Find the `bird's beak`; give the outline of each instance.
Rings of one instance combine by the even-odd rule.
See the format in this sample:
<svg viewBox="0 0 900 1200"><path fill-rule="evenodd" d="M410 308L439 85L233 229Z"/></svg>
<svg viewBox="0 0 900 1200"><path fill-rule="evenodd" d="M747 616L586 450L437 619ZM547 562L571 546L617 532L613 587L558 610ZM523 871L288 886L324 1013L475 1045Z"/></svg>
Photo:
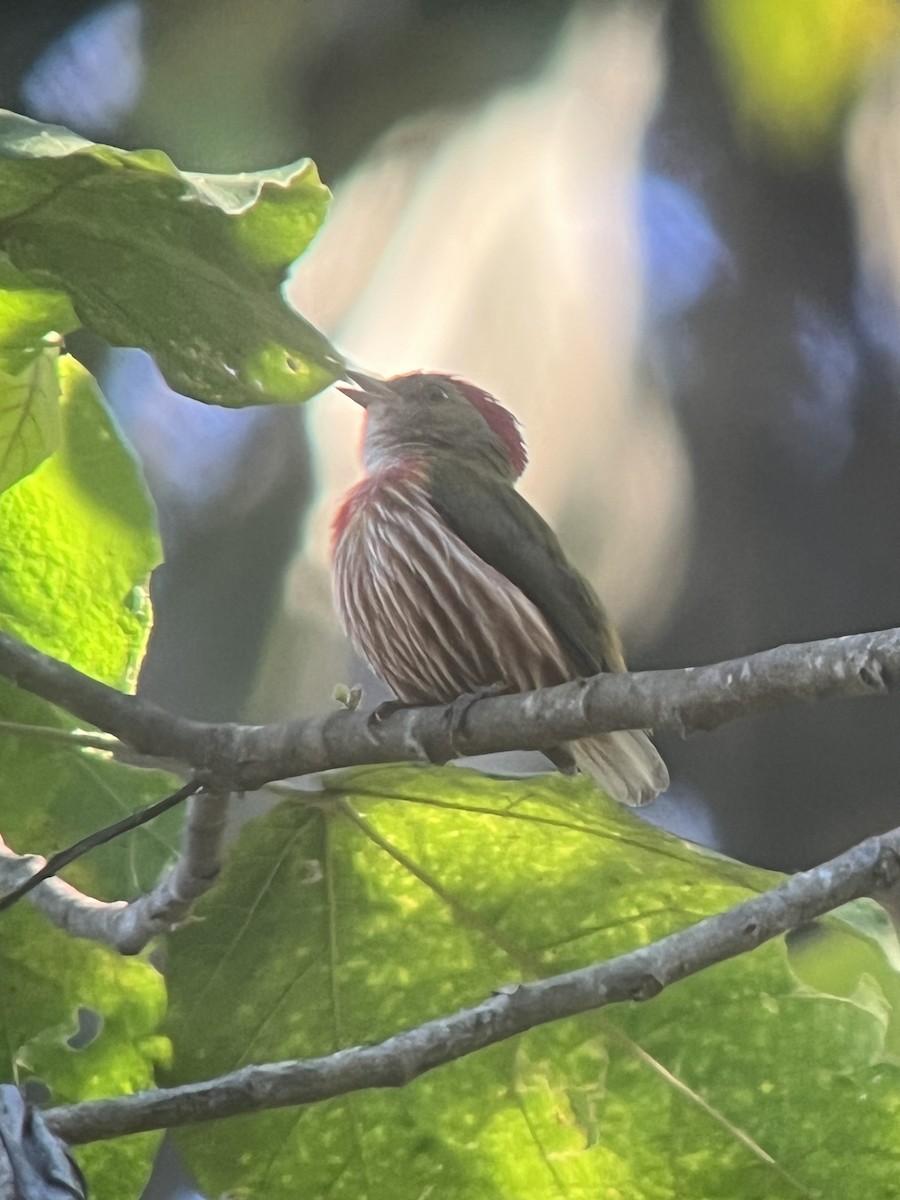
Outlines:
<svg viewBox="0 0 900 1200"><path fill-rule="evenodd" d="M349 385L336 384L336 389L346 395L366 409L372 400L393 398L394 394L389 385L384 381L352 369L345 369L344 378L350 381Z"/></svg>

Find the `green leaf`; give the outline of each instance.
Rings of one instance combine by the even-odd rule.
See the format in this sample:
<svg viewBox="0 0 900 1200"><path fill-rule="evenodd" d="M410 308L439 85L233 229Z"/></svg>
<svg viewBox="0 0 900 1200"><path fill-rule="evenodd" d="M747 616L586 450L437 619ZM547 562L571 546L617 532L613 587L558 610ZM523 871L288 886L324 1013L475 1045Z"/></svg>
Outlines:
<svg viewBox="0 0 900 1200"><path fill-rule="evenodd" d="M4 368L21 364L9 362L9 355L0 350L0 493L28 474L56 449L59 442L59 383L57 375L58 348L54 346L47 346L20 370Z"/></svg>
<svg viewBox="0 0 900 1200"><path fill-rule="evenodd" d="M107 754L48 745L38 739L0 732L0 758L4 763L3 780L7 793L0 830L14 851L42 853L45 857L116 821L163 798L181 786L181 781L162 771L139 770L114 762ZM63 877L88 894L105 900L129 899L152 888L177 851L178 832L183 821L183 809L176 809L78 860L63 872Z"/></svg>
<svg viewBox="0 0 900 1200"><path fill-rule="evenodd" d="M767 145L801 160L812 159L830 146L850 101L871 77L877 64L896 51L900 36L900 17L896 5L882 0L800 0L786 4L781 0L706 0L700 9L743 132L762 137Z"/></svg>
<svg viewBox="0 0 900 1200"><path fill-rule="evenodd" d="M202 1188L212 1195L226 1189L270 1196L414 1198L428 1193L481 1200L507 1197L639 1200L760 1200L833 1195L836 1177L844 1200L889 1194L900 1165L900 1090L890 1006L897 982L876 932L835 919L815 925L806 942L815 956L797 973L783 939L700 974L643 1005L626 1005L547 1026L439 1069L400 1090L362 1093L320 1104L178 1131L178 1141ZM202 921L171 939L169 1032L174 1044L173 1081L205 1078L252 1062L311 1056L379 1039L478 1001L505 984L586 965L643 945L774 884L778 877L693 849L607 802L585 781L548 777L520 781L492 780L470 771L390 767L355 770L328 779L326 795L288 803L247 827L217 888L201 904ZM825 962L843 962L839 980L812 980Z"/></svg>
<svg viewBox="0 0 900 1200"><path fill-rule="evenodd" d="M151 1086L154 1066L168 1055L169 1045L157 1032L165 1001L164 985L157 971L145 961L124 958L101 946L76 940L49 925L34 909L24 903L3 914L0 944L0 976L3 980L3 999L0 1008L0 1057L3 1077L25 1086L33 1096L36 1084L49 1093L48 1102L55 1104L128 1093ZM112 1200L141 1194L161 1136L154 1133L79 1148L75 1154L90 1181L90 1193L94 1200Z"/></svg>
<svg viewBox="0 0 900 1200"><path fill-rule="evenodd" d="M149 631L150 613L146 585L150 570L161 560L154 513L139 467L119 436L104 407L91 376L73 359L65 356L58 365L62 389L60 449L24 479L0 496L0 528L3 532L3 554L0 558L0 627L112 686L128 688L133 684Z"/></svg>
<svg viewBox="0 0 900 1200"><path fill-rule="evenodd" d="M3 553L0 557L0 626L115 685L131 686L150 626L145 583L160 554L153 510L139 469L107 415L91 377L73 360L65 357L57 366L62 391L58 449L0 496ZM25 1084L43 1081L54 1104L128 1092L151 1085L154 1065L168 1050L157 1031L165 1000L161 976L145 961L126 958L55 929L25 902L0 918L0 1045L4 1046L2 1078ZM175 783L161 772L139 772L110 761L109 756L0 731L0 756L3 762L2 832L15 850L49 852L174 789ZM123 898L150 887L172 853L174 812L169 826L155 824L78 862L66 874L75 884L102 898ZM91 1195L101 1200L141 1194L160 1139L157 1133L85 1146L76 1153L91 1182ZM76 723L60 711L5 682L0 689L0 719L66 729ZM45 369L57 352L48 348L24 370ZM53 301L36 297L33 312L53 312ZM23 332L23 343L40 332L40 321ZM4 335L0 292L0 343Z"/></svg>
<svg viewBox="0 0 900 1200"><path fill-rule="evenodd" d="M41 351L44 337L50 333L66 333L78 327L78 320L64 292L37 286L13 266L5 256L0 255L0 348L6 355L12 350L30 353L31 358Z"/></svg>
<svg viewBox="0 0 900 1200"><path fill-rule="evenodd" d="M60 448L31 473L0 496L0 519L4 548L0 561L0 627L108 684L128 690L133 685L149 631L150 611L146 588L150 570L161 558L154 513L138 464L121 441L90 376L75 360L65 356L58 365L62 388ZM50 853L175 789L178 783L162 772L142 773L113 762L104 754L71 749L0 731L0 753L4 766L3 834L17 852ZM65 872L74 884L106 898L125 898L151 885L171 854L179 813L129 836L127 843L103 848ZM77 723L66 714L4 681L0 686L0 720L72 730Z"/></svg>
<svg viewBox="0 0 900 1200"><path fill-rule="evenodd" d="M59 446L59 403L60 387L57 372L59 334L73 330L79 324L67 296L61 292L37 286L14 267L4 255L0 255L0 492L28 474Z"/></svg>
<svg viewBox="0 0 900 1200"><path fill-rule="evenodd" d="M232 406L306 399L338 377L343 361L322 334L287 306L280 293L287 267L302 253L324 218L329 196L309 159L271 171L231 176L204 176L180 171L159 151L128 152L90 143L59 127L43 125L0 110L0 247L34 284L67 294L81 322L116 346L140 346L153 354L172 388L202 400Z"/></svg>

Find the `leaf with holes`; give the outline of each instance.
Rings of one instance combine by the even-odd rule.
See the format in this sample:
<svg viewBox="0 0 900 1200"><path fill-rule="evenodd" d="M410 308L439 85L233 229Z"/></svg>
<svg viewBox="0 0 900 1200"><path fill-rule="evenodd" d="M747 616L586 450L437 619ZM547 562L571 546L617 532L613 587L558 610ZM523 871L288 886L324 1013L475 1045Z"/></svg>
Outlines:
<svg viewBox="0 0 900 1200"><path fill-rule="evenodd" d="M540 1028L429 1073L401 1090L364 1092L315 1105L178 1131L179 1145L204 1190L243 1189L254 1195L413 1199L430 1194L482 1200L505 1197L643 1200L787 1198L830 1194L836 1177L849 1200L889 1194L900 1165L900 1072L896 1064L897 980L883 952L883 925L864 930L832 918L807 932L799 970L783 940L704 972L642 1005L624 1005ZM302 794L246 828L219 885L201 905L202 921L172 937L170 965L173 1082L204 1078L253 1062L320 1055L388 1036L479 1001L504 984L554 974L632 950L772 885L778 878L690 847L603 800L588 782L554 776L515 781L491 779L467 770L390 767L361 769L327 778L322 795ZM823 978L821 963L844 963L843 970Z"/></svg>
<svg viewBox="0 0 900 1200"><path fill-rule="evenodd" d="M8 352L20 356L24 372L48 370L61 386L58 447L0 495L3 554L0 558L0 626L119 687L131 687L149 632L146 578L160 556L154 513L139 468L108 417L90 375L73 360L28 342L41 329L27 326L27 313L53 313L53 298L40 297L18 309L19 326L4 325L0 291L0 343L5 331L22 340ZM25 903L2 915L0 945L0 1043L6 1050L1 1078L21 1083L36 1098L47 1093L57 1103L132 1091L151 1084L154 1064L167 1049L157 1030L165 1001L161 976L146 962L121 956L61 933ZM172 780L161 772L140 773L109 760L108 756L68 748L59 739L0 730L0 753L4 766L3 834L17 850L49 852L172 789ZM172 852L172 829L158 824L130 838L126 847L109 847L77 864L66 874L95 895L123 898L151 885ZM154 1134L87 1147L78 1157L91 1177L91 1196L112 1198L140 1194L160 1138ZM58 710L5 682L0 687L0 719L64 734L76 723Z"/></svg>
<svg viewBox="0 0 900 1200"><path fill-rule="evenodd" d="M100 946L74 939L50 926L30 905L22 904L3 914L3 936L0 940L0 976L3 980L3 1000L0 1010L1 1077L18 1083L30 1098L59 1104L132 1092L152 1085L154 1065L167 1057L169 1044L157 1033L165 1002L164 984L156 970L143 960L124 958ZM124 1196L137 1196L145 1184L161 1134L146 1134L80 1148L75 1154L89 1180L92 1200L117 1200Z"/></svg>
<svg viewBox="0 0 900 1200"><path fill-rule="evenodd" d="M232 406L303 400L324 388L340 374L343 361L325 337L284 303L280 290L287 268L302 253L323 220L330 196L309 159L274 170L228 176L181 173L161 151L128 152L89 142L62 128L42 124L0 109L0 249L32 285L69 299L79 322L114 345L142 347L154 355L169 384L178 391L208 402Z"/></svg>

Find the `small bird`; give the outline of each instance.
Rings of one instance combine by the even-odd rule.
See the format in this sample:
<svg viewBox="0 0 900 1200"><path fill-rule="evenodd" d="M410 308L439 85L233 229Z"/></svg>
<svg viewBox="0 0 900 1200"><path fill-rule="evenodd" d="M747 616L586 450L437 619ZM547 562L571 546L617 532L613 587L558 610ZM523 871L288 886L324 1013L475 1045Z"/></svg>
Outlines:
<svg viewBox="0 0 900 1200"><path fill-rule="evenodd" d="M333 578L336 606L350 640L379 677L407 704L449 703L466 694L493 691L527 691L625 667L620 642L591 586L568 561L553 531L514 487L528 460L518 420L493 397L472 384L450 375L413 372L383 381L349 370L339 389L368 410L363 454L368 475L345 495L333 522ZM620 731L579 739L561 756L591 775L607 795L630 806L646 803L669 785L665 765L645 731Z"/></svg>

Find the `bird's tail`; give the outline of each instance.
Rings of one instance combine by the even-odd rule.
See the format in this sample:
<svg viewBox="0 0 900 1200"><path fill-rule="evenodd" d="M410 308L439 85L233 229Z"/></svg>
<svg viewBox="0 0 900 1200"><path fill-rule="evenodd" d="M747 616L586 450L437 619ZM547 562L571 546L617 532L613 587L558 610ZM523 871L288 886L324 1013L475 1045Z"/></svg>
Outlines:
<svg viewBox="0 0 900 1200"><path fill-rule="evenodd" d="M629 806L639 806L648 802L669 786L669 774L664 762L646 733L638 730L628 730L598 735L571 743L569 747L579 768L594 779L602 791L616 801Z"/></svg>

